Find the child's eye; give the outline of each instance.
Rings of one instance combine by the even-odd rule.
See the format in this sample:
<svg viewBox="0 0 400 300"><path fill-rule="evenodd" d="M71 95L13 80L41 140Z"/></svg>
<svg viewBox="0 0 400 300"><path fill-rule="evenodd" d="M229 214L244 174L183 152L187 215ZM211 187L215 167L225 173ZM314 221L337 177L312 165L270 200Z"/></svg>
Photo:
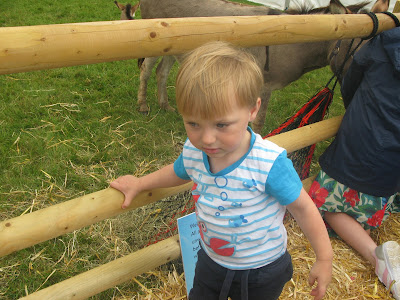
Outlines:
<svg viewBox="0 0 400 300"><path fill-rule="evenodd" d="M224 123L218 123L217 126L217 128L224 128L228 126L228 124Z"/></svg>
<svg viewBox="0 0 400 300"><path fill-rule="evenodd" d="M198 124L194 122L187 122L187 124L191 127L195 128L198 127Z"/></svg>

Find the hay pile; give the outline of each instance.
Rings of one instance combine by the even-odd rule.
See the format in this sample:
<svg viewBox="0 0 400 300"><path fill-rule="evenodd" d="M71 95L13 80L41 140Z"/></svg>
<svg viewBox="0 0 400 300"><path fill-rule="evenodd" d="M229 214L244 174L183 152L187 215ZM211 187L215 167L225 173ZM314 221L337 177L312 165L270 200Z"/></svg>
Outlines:
<svg viewBox="0 0 400 300"><path fill-rule="evenodd" d="M332 281L324 299L337 299L341 300L360 299L394 299L386 291L384 285L380 283L371 266L359 255L346 244L340 240L332 238L331 241L334 252L333 271ZM294 274L292 280L286 284L280 299L313 299L309 294L310 288L307 281L310 268L315 260L315 255L309 243L294 220L290 216L285 219L285 223L288 233L288 248L292 256L294 268ZM186 293L183 273L179 273L175 268L170 266L170 270L162 269L144 274L141 277L154 276L159 280L159 286L150 289L143 286L142 294L134 297L136 299L186 299ZM393 214L379 229L372 232L373 239L379 244L389 240L400 241L400 214ZM134 280L140 282L140 277Z"/></svg>

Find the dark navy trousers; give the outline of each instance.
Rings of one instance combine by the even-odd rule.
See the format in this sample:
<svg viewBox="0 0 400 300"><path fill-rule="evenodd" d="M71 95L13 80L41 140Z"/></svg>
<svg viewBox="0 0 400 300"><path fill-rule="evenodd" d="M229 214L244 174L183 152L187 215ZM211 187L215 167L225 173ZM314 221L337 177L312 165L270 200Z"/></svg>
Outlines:
<svg viewBox="0 0 400 300"><path fill-rule="evenodd" d="M201 248L198 252L198 260L196 266L193 287L190 292L189 297L190 300L226 300L228 296L233 300L244 300L248 299L253 300L274 300L279 298L285 284L292 278L293 272L293 268L290 254L287 252L275 261L263 267L257 269L243 270L230 270L221 266L212 260Z"/></svg>

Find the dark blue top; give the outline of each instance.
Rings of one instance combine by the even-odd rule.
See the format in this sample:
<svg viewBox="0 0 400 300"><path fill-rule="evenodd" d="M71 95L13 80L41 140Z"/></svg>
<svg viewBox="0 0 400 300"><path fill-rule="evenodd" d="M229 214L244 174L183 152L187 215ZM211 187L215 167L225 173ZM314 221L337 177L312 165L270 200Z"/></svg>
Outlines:
<svg viewBox="0 0 400 300"><path fill-rule="evenodd" d="M394 194L400 190L400 27L381 33L367 43L356 53L350 67L343 80L341 90L344 102L347 109L336 138L319 159L321 167L329 176L353 189L370 195L387 197Z"/></svg>

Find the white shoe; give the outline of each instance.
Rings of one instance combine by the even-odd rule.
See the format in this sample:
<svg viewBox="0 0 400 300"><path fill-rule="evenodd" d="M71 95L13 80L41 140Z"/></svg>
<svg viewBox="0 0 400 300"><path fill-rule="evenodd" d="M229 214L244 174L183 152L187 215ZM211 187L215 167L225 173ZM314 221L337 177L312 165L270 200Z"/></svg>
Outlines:
<svg viewBox="0 0 400 300"><path fill-rule="evenodd" d="M376 261L376 267L375 271L377 275L380 280L386 287L388 289L390 288L394 298L400 300L400 246L397 242L393 241L389 241L379 246L375 249Z"/></svg>

